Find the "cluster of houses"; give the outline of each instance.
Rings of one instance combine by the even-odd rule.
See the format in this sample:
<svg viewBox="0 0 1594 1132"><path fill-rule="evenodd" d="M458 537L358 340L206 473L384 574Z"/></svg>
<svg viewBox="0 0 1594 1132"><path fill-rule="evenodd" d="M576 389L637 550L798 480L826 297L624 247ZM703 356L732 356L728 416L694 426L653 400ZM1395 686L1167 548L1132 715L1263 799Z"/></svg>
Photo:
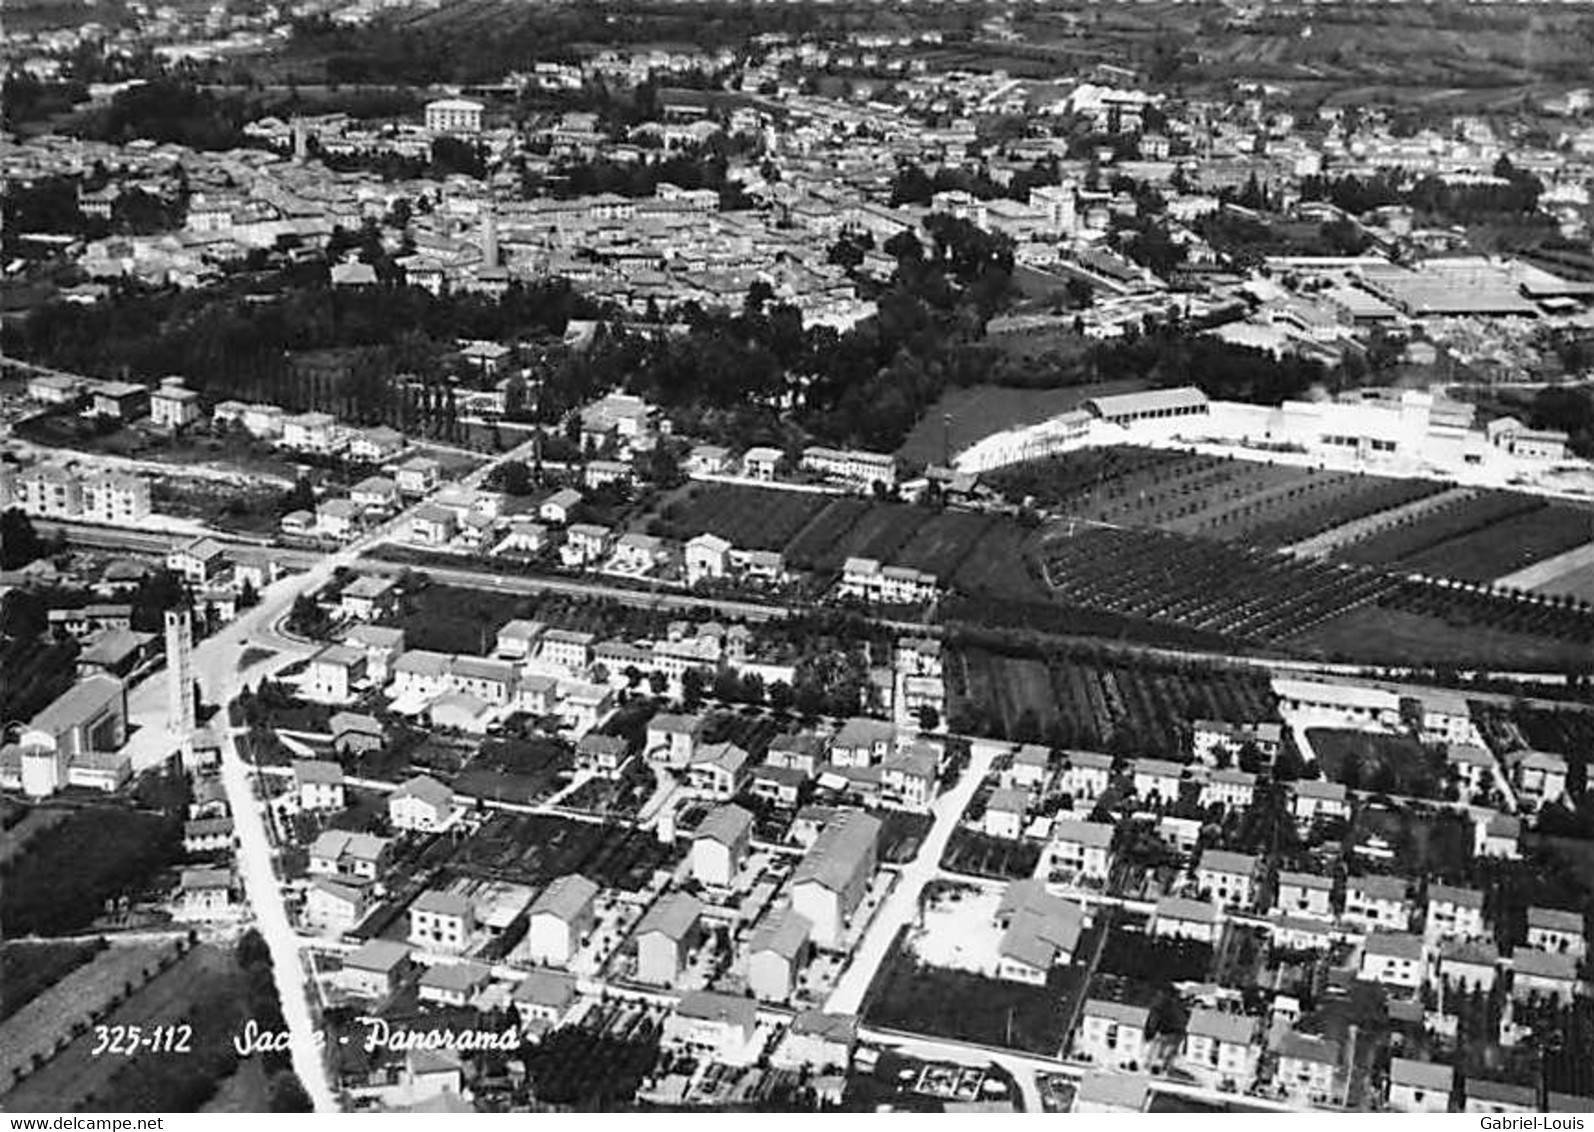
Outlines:
<svg viewBox="0 0 1594 1132"><path fill-rule="evenodd" d="M767 686L794 681L794 665L759 659L751 628L714 622L670 622L661 638L650 640L600 639L596 633L517 618L501 626L488 655L447 654L406 647L403 628L375 623L393 611L398 596L394 580L364 574L346 582L336 596L336 611L344 623L337 640L311 657L299 685L302 694L321 703L347 704L368 691L384 691L396 713L425 716L436 728L479 734L513 713L558 718L560 728L578 738L598 726L617 705L617 693L642 683L679 696L686 671L729 672L743 678L755 676Z"/></svg>

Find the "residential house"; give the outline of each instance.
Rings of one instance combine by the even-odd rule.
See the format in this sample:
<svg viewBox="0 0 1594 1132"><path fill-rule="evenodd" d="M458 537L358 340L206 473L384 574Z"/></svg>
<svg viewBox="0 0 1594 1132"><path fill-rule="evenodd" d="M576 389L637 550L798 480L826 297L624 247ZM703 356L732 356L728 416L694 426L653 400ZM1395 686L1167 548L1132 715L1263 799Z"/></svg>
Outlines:
<svg viewBox="0 0 1594 1132"><path fill-rule="evenodd" d="M859 906L873 878L877 860L877 847L882 824L878 819L857 811L842 811L828 821L795 870L790 889L793 909L813 923L812 937L817 947L840 949L845 938L847 922Z"/></svg>
<svg viewBox="0 0 1594 1132"><path fill-rule="evenodd" d="M180 874L177 900L173 912L173 919L186 922L231 920L237 916L239 909L235 901L235 879L230 868L195 867L183 869Z"/></svg>
<svg viewBox="0 0 1594 1132"><path fill-rule="evenodd" d="M413 945L427 951L455 954L463 953L470 945L476 926L474 911L468 899L457 893L432 889L422 893L410 906L408 940Z"/></svg>
<svg viewBox="0 0 1594 1132"><path fill-rule="evenodd" d="M582 631L558 629L548 629L542 635L538 658L545 663L560 666L573 675L584 674L592 662L592 651L595 638L594 634Z"/></svg>
<svg viewBox="0 0 1594 1132"><path fill-rule="evenodd" d="M451 543L458 532L458 519L454 512L435 504L428 503L416 508L410 516L410 542L425 547L444 547Z"/></svg>
<svg viewBox="0 0 1594 1132"><path fill-rule="evenodd" d="M1386 1108L1394 1112L1444 1113L1449 1111L1455 1083L1455 1071L1452 1066L1402 1057L1393 1057L1390 1063L1388 1074L1389 1089Z"/></svg>
<svg viewBox="0 0 1594 1132"><path fill-rule="evenodd" d="M1520 750L1507 755L1505 760L1511 771L1512 781L1519 798L1545 805L1555 804L1565 798L1568 770L1567 760L1560 755L1536 750Z"/></svg>
<svg viewBox="0 0 1594 1132"><path fill-rule="evenodd" d="M1259 864L1256 856L1220 850L1210 849L1204 852L1196 869L1197 883L1202 891L1209 894L1222 906L1249 909L1255 901Z"/></svg>
<svg viewBox="0 0 1594 1132"><path fill-rule="evenodd" d="M1474 820L1474 852L1476 856L1503 859L1519 859L1521 855L1520 837L1521 833L1521 820L1513 815L1495 813L1488 816L1476 816Z"/></svg>
<svg viewBox="0 0 1594 1132"><path fill-rule="evenodd" d="M1184 938L1215 944L1221 931L1219 908L1210 903L1181 897L1166 896L1157 901L1151 924L1152 934L1169 938Z"/></svg>
<svg viewBox="0 0 1594 1132"><path fill-rule="evenodd" d="M1073 1052L1076 1057L1100 1066L1134 1072L1139 1070L1146 1058L1146 1046L1149 1011L1146 1007L1091 998L1084 1003L1078 1028L1073 1039Z"/></svg>
<svg viewBox="0 0 1594 1132"><path fill-rule="evenodd" d="M308 867L310 874L331 876L344 875L363 880L379 880L391 855L391 842L386 838L371 834L329 829L321 832L309 850Z"/></svg>
<svg viewBox="0 0 1594 1132"><path fill-rule="evenodd" d="M538 517L545 522L563 526L569 524L574 510L581 504L583 497L579 491L571 488L563 488L554 492L540 503L538 509Z"/></svg>
<svg viewBox="0 0 1594 1132"><path fill-rule="evenodd" d="M1008 884L998 905L997 923L1003 930L998 949L997 978L1044 987L1052 968L1071 964L1085 921L1085 911L1077 905L1047 892L1043 883L1035 880L1015 880Z"/></svg>
<svg viewBox="0 0 1594 1132"><path fill-rule="evenodd" d="M1564 1005L1570 1003L1577 993L1578 981L1577 960L1568 954L1519 947L1511 954L1510 963L1513 974L1511 992L1513 999L1522 1001L1552 999Z"/></svg>
<svg viewBox="0 0 1594 1132"><path fill-rule="evenodd" d="M735 797L751 774L750 754L745 750L729 741L701 745L687 766L685 782L686 788L703 797L724 800Z"/></svg>
<svg viewBox="0 0 1594 1132"><path fill-rule="evenodd" d="M665 1049L710 1063L739 1067L754 1064L761 1051L757 1038L757 1005L753 1000L715 992L698 990L689 992L682 997L675 1010L664 1021L660 1042Z"/></svg>
<svg viewBox="0 0 1594 1132"><path fill-rule="evenodd" d="M1448 744L1446 751L1447 770L1455 775L1463 800L1481 794L1493 786L1496 767L1494 756L1484 747L1474 743Z"/></svg>
<svg viewBox="0 0 1594 1132"><path fill-rule="evenodd" d="M566 967L576 955L585 936L596 925L596 901L600 890L598 885L581 874L568 874L550 881L529 908L527 931L516 951L515 961Z"/></svg>
<svg viewBox="0 0 1594 1132"><path fill-rule="evenodd" d="M511 995L511 1003L520 1019L522 1028L530 1034L538 1035L562 1025L569 1019L577 998L577 986L575 978L566 972L543 969L530 972L517 985Z"/></svg>
<svg viewBox="0 0 1594 1132"><path fill-rule="evenodd" d="M1184 769L1182 764L1154 758L1138 758L1132 763L1133 788L1137 797L1143 801L1158 798L1165 803L1176 802L1179 798Z"/></svg>
<svg viewBox="0 0 1594 1132"><path fill-rule="evenodd" d="M928 812L936 795L936 782L940 761L940 750L926 743L914 743L888 755L880 765L880 802L887 807L921 813Z"/></svg>
<svg viewBox="0 0 1594 1132"><path fill-rule="evenodd" d="M1338 1079L1342 1057L1341 1044L1333 1039L1300 1033L1292 1030L1284 1034L1278 1044L1278 1062L1274 1081L1292 1097L1302 1101L1322 1103L1339 1099Z"/></svg>
<svg viewBox="0 0 1594 1132"><path fill-rule="evenodd" d="M1244 810L1250 807L1255 796L1256 774L1236 769L1219 769L1210 773L1203 784L1199 803L1204 807L1220 806L1226 809Z"/></svg>
<svg viewBox="0 0 1594 1132"><path fill-rule="evenodd" d="M687 541L684 548L684 564L688 586L694 586L705 579L718 579L727 576L728 557L733 546L728 540L709 533L702 533Z"/></svg>
<svg viewBox="0 0 1594 1132"><path fill-rule="evenodd" d="M343 770L336 762L320 760L294 760L292 768L299 808L305 811L339 811L346 807Z"/></svg>
<svg viewBox="0 0 1594 1132"><path fill-rule="evenodd" d="M334 644L323 647L310 659L300 690L310 699L331 703L345 702L353 698L356 689L366 678L366 657L364 652L351 646Z"/></svg>
<svg viewBox="0 0 1594 1132"><path fill-rule="evenodd" d="M1092 802L1101 796L1109 786L1114 760L1112 756L1097 752L1071 751L1066 752L1066 766L1063 772L1063 789L1076 802Z"/></svg>
<svg viewBox="0 0 1594 1132"><path fill-rule="evenodd" d="M408 970L410 952L406 944L378 938L369 940L342 957L341 966L333 978L339 989L348 994L372 1000L383 1000L397 989Z"/></svg>
<svg viewBox="0 0 1594 1132"><path fill-rule="evenodd" d="M1038 791L1044 787L1050 771L1050 752L1047 748L1034 744L1024 744L1014 753L1008 778L1013 786L1032 792Z"/></svg>
<svg viewBox="0 0 1594 1132"><path fill-rule="evenodd" d="M1583 915L1578 912L1531 905L1527 912L1527 943L1530 948L1553 953L1570 955L1580 961L1587 956L1587 941Z"/></svg>
<svg viewBox="0 0 1594 1132"><path fill-rule="evenodd" d="M1199 1007L1191 1011L1180 1051L1180 1065L1189 1072L1219 1088L1246 1091L1254 1080L1257 1068L1256 1020L1250 1016Z"/></svg>
<svg viewBox="0 0 1594 1132"><path fill-rule="evenodd" d="M766 764L772 767L794 770L809 779L817 773L825 754L825 745L822 739L814 733L801 731L784 733L771 740L765 758Z"/></svg>
<svg viewBox="0 0 1594 1132"><path fill-rule="evenodd" d="M561 560L566 567L575 568L595 565L606 559L614 543L614 533L608 528L597 524L577 523L567 528L565 541L561 549Z"/></svg>
<svg viewBox="0 0 1594 1132"><path fill-rule="evenodd" d="M422 774L408 780L388 798L388 815L391 828L399 831L438 832L449 825L455 814L452 791L434 779Z"/></svg>
<svg viewBox="0 0 1594 1132"><path fill-rule="evenodd" d="M1425 956L1422 937L1406 932L1373 931L1366 936L1357 976L1363 980L1406 989L1416 989L1423 984Z"/></svg>
<svg viewBox="0 0 1594 1132"><path fill-rule="evenodd" d="M748 947L747 987L759 1001L785 1002L790 999L810 948L809 937L813 925L805 917L789 908L783 908L767 914L753 932Z"/></svg>
<svg viewBox="0 0 1594 1132"><path fill-rule="evenodd" d="M413 456L393 470L394 479L400 495L412 498L426 496L436 490L441 481L442 465L431 457Z"/></svg>
<svg viewBox="0 0 1594 1132"><path fill-rule="evenodd" d="M406 439L402 433L390 427L378 426L353 431L349 437L348 456L353 461L374 464L384 464L398 457L406 448Z"/></svg>
<svg viewBox="0 0 1594 1132"><path fill-rule="evenodd" d="M629 755L629 750L626 740L620 736L589 732L576 741L575 768L601 778L618 779Z"/></svg>
<svg viewBox="0 0 1594 1132"><path fill-rule="evenodd" d="M398 600L397 586L394 579L375 575L361 575L348 583L339 594L339 609L342 616L350 619L369 622L396 612Z"/></svg>
<svg viewBox="0 0 1594 1132"><path fill-rule="evenodd" d="M1490 934L1484 919L1484 894L1477 889L1455 887L1436 883L1428 887L1425 933L1430 939L1486 939Z"/></svg>
<svg viewBox="0 0 1594 1132"><path fill-rule="evenodd" d="M1408 885L1404 878L1390 876L1370 875L1346 879L1343 919L1367 929L1383 929L1393 931L1404 931L1408 926L1411 908L1408 899Z"/></svg>
<svg viewBox="0 0 1594 1132"><path fill-rule="evenodd" d="M371 906L371 899L367 882L346 877L313 876L306 892L303 914L304 922L313 930L329 936L340 936L356 927L366 916Z"/></svg>
<svg viewBox="0 0 1594 1132"><path fill-rule="evenodd" d="M1471 1114L1490 1114L1497 1115L1534 1113L1538 1111L1538 1089L1533 1086L1468 1076L1464 1085L1462 1111Z"/></svg>
<svg viewBox="0 0 1594 1132"><path fill-rule="evenodd" d="M1330 919L1334 915L1331 903L1333 884L1332 878L1294 871L1281 871L1276 878L1276 892L1273 907L1274 912L1286 916Z"/></svg>
<svg viewBox="0 0 1594 1132"><path fill-rule="evenodd" d="M701 933L702 902L684 893L676 892L662 897L651 906L638 924L635 933L637 944L636 976L640 981L657 985L672 986L678 981L689 952L697 946Z"/></svg>
<svg viewBox="0 0 1594 1132"><path fill-rule="evenodd" d="M1489 993L1497 981L1499 965L1499 954L1492 942L1482 941L1445 940L1440 947L1437 973L1440 983L1461 991Z"/></svg>
<svg viewBox="0 0 1594 1132"><path fill-rule="evenodd" d="M205 586L225 571L228 565L226 549L213 539L201 537L175 548L168 553L166 561L167 569L179 575L192 586Z"/></svg>
<svg viewBox="0 0 1594 1132"><path fill-rule="evenodd" d="M861 717L847 719L831 741L830 760L838 766L853 767L865 767L875 765L883 760L895 744L897 728L889 722Z"/></svg>
<svg viewBox="0 0 1594 1132"><path fill-rule="evenodd" d="M360 623L349 628L343 633L343 643L364 653L367 677L373 687L384 687L392 677L394 664L404 648L404 632L401 628Z"/></svg>
<svg viewBox="0 0 1594 1132"><path fill-rule="evenodd" d="M675 768L683 768L690 764L695 756L697 743L705 728L705 719L699 715L660 713L649 721L646 732L646 747L649 761Z"/></svg>
<svg viewBox="0 0 1594 1132"><path fill-rule="evenodd" d="M818 1073L845 1071L851 1066L853 1054L858 1042L858 1018L849 1014L829 1014L814 1010L802 1010L795 1015L785 1037L772 1056L771 1064L777 1068L810 1070Z"/></svg>
<svg viewBox="0 0 1594 1132"><path fill-rule="evenodd" d="M700 883L713 888L730 889L747 855L752 833L753 816L738 805L730 804L717 807L705 817L694 834L691 852L693 877Z"/></svg>
<svg viewBox="0 0 1594 1132"><path fill-rule="evenodd" d="M1059 817L1053 824L1051 831L1051 858L1053 875L1064 872L1075 878L1104 883L1109 879L1112 860L1112 844L1115 828L1112 824Z"/></svg>
<svg viewBox="0 0 1594 1132"><path fill-rule="evenodd" d="M984 817L984 831L988 836L1016 839L1023 835L1029 796L1027 791L1011 788L998 788L992 792L987 802Z"/></svg>
<svg viewBox="0 0 1594 1132"><path fill-rule="evenodd" d="M1310 824L1319 818L1336 819L1348 817L1350 811L1346 787L1341 783L1310 779L1296 781L1292 791L1292 809L1297 821L1304 825Z"/></svg>
<svg viewBox="0 0 1594 1132"><path fill-rule="evenodd" d="M772 447L757 446L747 449L742 458L742 474L746 478L762 482L771 482L775 480L778 468L783 458L783 453L778 449Z"/></svg>
<svg viewBox="0 0 1594 1132"><path fill-rule="evenodd" d="M421 1002L434 1003L441 1006L462 1007L473 1005L478 997L491 983L491 969L485 965L473 963L434 964L423 973L418 983L418 996Z"/></svg>

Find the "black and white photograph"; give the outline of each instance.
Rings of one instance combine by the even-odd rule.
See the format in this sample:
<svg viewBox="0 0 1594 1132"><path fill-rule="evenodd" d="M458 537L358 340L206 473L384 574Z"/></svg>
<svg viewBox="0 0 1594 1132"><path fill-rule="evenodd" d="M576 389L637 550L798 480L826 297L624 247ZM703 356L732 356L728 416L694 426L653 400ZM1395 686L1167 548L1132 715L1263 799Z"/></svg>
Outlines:
<svg viewBox="0 0 1594 1132"><path fill-rule="evenodd" d="M2 0L0 12L0 1109L12 1130L202 1132L205 1117L390 1115L1009 1114L1170 1120L1414 1113L1461 1128L1579 1132L1594 1094L1594 3L1542 0Z"/></svg>

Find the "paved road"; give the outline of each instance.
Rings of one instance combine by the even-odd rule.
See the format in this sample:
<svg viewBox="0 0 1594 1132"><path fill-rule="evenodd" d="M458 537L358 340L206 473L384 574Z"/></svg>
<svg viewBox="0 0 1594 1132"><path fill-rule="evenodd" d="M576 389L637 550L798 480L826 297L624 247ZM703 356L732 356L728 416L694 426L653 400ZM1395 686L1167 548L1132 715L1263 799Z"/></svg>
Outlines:
<svg viewBox="0 0 1594 1132"><path fill-rule="evenodd" d="M827 1000L825 1010L831 1013L857 1014L869 986L901 928L915 919L923 887L940 873L940 858L959 820L999 751L1012 749L1006 744L983 740L973 740L969 764L953 789L941 795L932 806L933 825L917 855L900 871L891 890L867 928L848 965Z"/></svg>

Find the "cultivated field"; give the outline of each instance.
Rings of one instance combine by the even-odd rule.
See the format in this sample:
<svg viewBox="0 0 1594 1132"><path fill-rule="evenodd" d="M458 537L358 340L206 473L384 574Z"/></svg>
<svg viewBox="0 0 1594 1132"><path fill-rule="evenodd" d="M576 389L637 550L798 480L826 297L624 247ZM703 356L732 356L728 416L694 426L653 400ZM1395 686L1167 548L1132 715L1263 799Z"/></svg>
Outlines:
<svg viewBox="0 0 1594 1132"><path fill-rule="evenodd" d="M117 946L101 952L92 961L72 971L26 1003L0 1025L0 1086L7 1087L31 1081L31 1074L73 1041L80 1031L101 1017L108 1007L127 998L127 987L139 988L171 962L176 955L176 944ZM38 1094L44 1103L31 1106L21 1103L13 1091L6 1099L13 1111L41 1111L61 1108L49 1091Z"/></svg>
<svg viewBox="0 0 1594 1132"><path fill-rule="evenodd" d="M1318 470L1221 457L1125 447L1084 450L1004 470L985 478L991 486L1014 500L1030 499L1053 514L1129 527L1157 529L1250 545L1283 548L1355 523L1363 524L1334 554L1344 561L1484 583L1594 539L1594 511L1509 491L1453 491L1440 482ZM1379 516L1389 513L1388 526L1380 527ZM1433 500L1433 506L1411 507L1422 500Z"/></svg>
<svg viewBox="0 0 1594 1132"><path fill-rule="evenodd" d="M1594 539L1594 511L1567 504L1554 504L1536 497L1505 491L1487 491L1462 499L1340 549L1337 556L1347 561L1478 582L1487 582Z"/></svg>
<svg viewBox="0 0 1594 1132"><path fill-rule="evenodd" d="M1177 755L1188 748L1188 726L1198 718L1255 723L1274 717L1267 677L1251 669L1187 666L1129 658L1053 655L1044 659L1003 655L979 648L963 647L951 654L947 667L949 711L958 724L968 721L1013 738L1098 750L1119 745L1139 753Z"/></svg>

